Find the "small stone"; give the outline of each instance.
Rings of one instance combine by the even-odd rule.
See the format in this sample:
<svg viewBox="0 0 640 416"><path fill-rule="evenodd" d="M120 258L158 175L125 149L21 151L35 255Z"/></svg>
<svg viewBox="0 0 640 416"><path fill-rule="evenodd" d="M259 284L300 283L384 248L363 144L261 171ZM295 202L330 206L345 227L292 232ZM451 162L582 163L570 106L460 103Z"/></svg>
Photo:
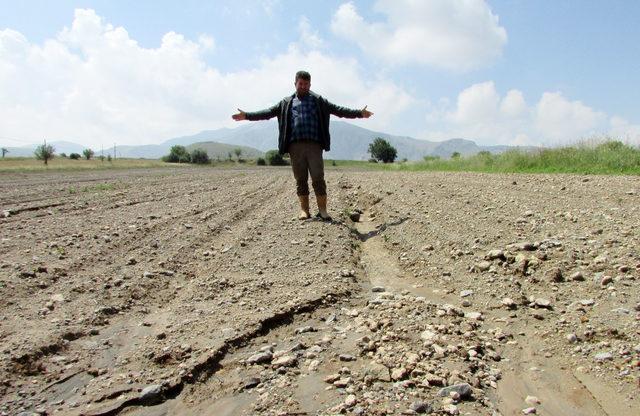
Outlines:
<svg viewBox="0 0 640 416"><path fill-rule="evenodd" d="M515 308L516 307L516 303L510 298L504 298L502 301L502 305L509 309Z"/></svg>
<svg viewBox="0 0 640 416"><path fill-rule="evenodd" d="M505 259L504 250L495 249L490 251L485 255L485 259L488 260L502 259L503 260Z"/></svg>
<svg viewBox="0 0 640 416"><path fill-rule="evenodd" d="M366 367L365 373L371 377L375 380L380 381L387 382L391 381L390 373L388 368L382 364L375 362L373 362Z"/></svg>
<svg viewBox="0 0 640 416"><path fill-rule="evenodd" d="M442 410L446 413L452 415L458 415L460 412L456 405L452 404L447 404L443 406Z"/></svg>
<svg viewBox="0 0 640 416"><path fill-rule="evenodd" d="M314 332L316 331L314 327L310 326L305 326L295 329L295 333L297 334L301 334L310 332Z"/></svg>
<svg viewBox="0 0 640 416"><path fill-rule="evenodd" d="M488 261L482 261L480 262L475 264L474 266L474 270L482 272L488 271L490 269L491 265L492 264Z"/></svg>
<svg viewBox="0 0 640 416"><path fill-rule="evenodd" d="M154 403L158 402L161 398L162 390L162 385L158 384L153 384L155 385L150 385L144 388L140 393L139 398L142 402L149 403Z"/></svg>
<svg viewBox="0 0 640 416"><path fill-rule="evenodd" d="M464 298L465 297L467 297L473 295L473 290L464 290L460 292L460 296Z"/></svg>
<svg viewBox="0 0 640 416"><path fill-rule="evenodd" d="M595 304L595 301L592 299L582 299L581 301L580 299L580 304L584 306L591 306Z"/></svg>
<svg viewBox="0 0 640 416"><path fill-rule="evenodd" d="M385 292L385 288L381 286L373 286L371 289L372 292L377 293Z"/></svg>
<svg viewBox="0 0 640 416"><path fill-rule="evenodd" d="M291 367L297 364L297 358L294 356L289 355L285 355L275 359L272 363L272 365L276 367Z"/></svg>
<svg viewBox="0 0 640 416"><path fill-rule="evenodd" d="M151 272L147 271L146 271L144 272L143 273L143 277L146 278L151 278L155 277L155 274Z"/></svg>
<svg viewBox="0 0 640 416"><path fill-rule="evenodd" d="M429 330L426 330L421 333L420 338L424 341L432 341L436 339L438 335L434 332Z"/></svg>
<svg viewBox="0 0 640 416"><path fill-rule="evenodd" d="M273 356L273 354L269 351L264 351L253 355L246 360L246 363L251 364L257 364L266 363L270 362Z"/></svg>
<svg viewBox="0 0 640 416"><path fill-rule="evenodd" d="M530 407L522 410L522 413L525 414L536 414L537 412L535 407Z"/></svg>
<svg viewBox="0 0 640 416"><path fill-rule="evenodd" d="M432 407L429 403L422 401L416 401L411 404L410 409L414 412L420 414L428 414L433 412L433 408Z"/></svg>
<svg viewBox="0 0 640 416"><path fill-rule="evenodd" d="M392 369L391 375L391 379L395 381L401 380L405 378L407 376L408 372L406 368L402 367L401 367L393 370Z"/></svg>
<svg viewBox="0 0 640 416"><path fill-rule="evenodd" d="M605 352L603 353L599 353L595 355L594 359L598 362L600 362L609 361L613 359L613 355L609 352Z"/></svg>
<svg viewBox="0 0 640 416"><path fill-rule="evenodd" d="M449 397L450 393L453 391L457 392L460 396L460 398L467 398L471 396L472 390L471 386L467 383L460 383L449 386L445 387L439 390L437 394L441 397Z"/></svg>
<svg viewBox="0 0 640 416"><path fill-rule="evenodd" d="M350 214L349 217L353 222L359 222L359 221L361 214L357 212L354 212Z"/></svg>
<svg viewBox="0 0 640 416"><path fill-rule="evenodd" d="M324 382L331 384L332 384L338 380L340 379L340 374L332 374L325 377L324 378Z"/></svg>
<svg viewBox="0 0 640 416"><path fill-rule="evenodd" d="M578 339L576 334L571 333L566 335L566 338L569 343L576 343Z"/></svg>
<svg viewBox="0 0 640 416"><path fill-rule="evenodd" d="M586 279L581 271L577 271L570 276L571 280L576 281L583 281Z"/></svg>
<svg viewBox="0 0 640 416"><path fill-rule="evenodd" d="M533 305L542 308L550 308L551 304L551 303L548 299L540 298L536 298Z"/></svg>
<svg viewBox="0 0 640 416"><path fill-rule="evenodd" d="M533 405L541 404L541 402L538 397L534 396L529 396L529 395L525 398L525 402L528 404Z"/></svg>
<svg viewBox="0 0 640 416"><path fill-rule="evenodd" d="M352 355L348 354L340 354L339 357L340 361L348 362L353 361L357 360L355 359L357 358Z"/></svg>
<svg viewBox="0 0 640 416"><path fill-rule="evenodd" d="M545 273L546 279L557 283L565 281L564 280L564 279L562 271L560 268L552 268Z"/></svg>
<svg viewBox="0 0 640 416"><path fill-rule="evenodd" d="M352 394L346 397L344 404L348 407L353 407L357 402L356 396Z"/></svg>
<svg viewBox="0 0 640 416"><path fill-rule="evenodd" d="M250 389L255 387L259 385L261 381L259 378L255 377L251 377L244 381L243 386L244 389Z"/></svg>
<svg viewBox="0 0 640 416"><path fill-rule="evenodd" d="M469 319L476 320L482 320L484 319L482 313L478 312L468 312L464 314L464 317Z"/></svg>
<svg viewBox="0 0 640 416"><path fill-rule="evenodd" d="M611 283L613 282L613 278L610 276L605 276L601 279L600 284L602 286L606 286Z"/></svg>
<svg viewBox="0 0 640 416"><path fill-rule="evenodd" d="M352 380L350 377L345 377L347 378L341 378L333 382L333 385L338 388L343 388L348 387Z"/></svg>

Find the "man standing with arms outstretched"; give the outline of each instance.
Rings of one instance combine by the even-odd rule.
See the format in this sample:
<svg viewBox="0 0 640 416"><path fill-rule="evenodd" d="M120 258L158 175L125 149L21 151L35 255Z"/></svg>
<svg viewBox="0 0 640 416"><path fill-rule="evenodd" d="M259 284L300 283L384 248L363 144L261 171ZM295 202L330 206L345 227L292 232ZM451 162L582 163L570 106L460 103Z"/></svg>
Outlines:
<svg viewBox="0 0 640 416"><path fill-rule="evenodd" d="M277 117L279 128L278 150L281 155L289 152L293 171L296 182L301 211L298 219L302 220L310 218L308 177L310 173L319 211L316 216L326 221L332 220L327 211L327 201L326 184L324 178L324 165L322 152L330 150L329 118L331 114L344 118L369 118L373 113L367 110L366 106L360 110L351 109L335 105L324 98L310 91L310 74L305 71L297 71L295 78L295 93L282 99L279 103L265 110L254 112L245 112L239 109L232 117L235 121L248 120L252 121L263 120Z"/></svg>

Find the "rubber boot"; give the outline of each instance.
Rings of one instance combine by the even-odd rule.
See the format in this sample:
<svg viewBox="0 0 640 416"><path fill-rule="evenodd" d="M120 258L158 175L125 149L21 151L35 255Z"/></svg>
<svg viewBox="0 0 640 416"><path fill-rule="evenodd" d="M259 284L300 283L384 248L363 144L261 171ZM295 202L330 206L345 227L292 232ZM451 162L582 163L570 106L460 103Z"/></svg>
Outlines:
<svg viewBox="0 0 640 416"><path fill-rule="evenodd" d="M319 212L316 216L320 218L325 221L331 221L332 219L328 213L327 210L327 196L325 195L321 196L317 195L316 198Z"/></svg>
<svg viewBox="0 0 640 416"><path fill-rule="evenodd" d="M300 212L298 218L298 219L303 220L307 219L311 217L310 213L309 196L307 195L299 195L300 208Z"/></svg>

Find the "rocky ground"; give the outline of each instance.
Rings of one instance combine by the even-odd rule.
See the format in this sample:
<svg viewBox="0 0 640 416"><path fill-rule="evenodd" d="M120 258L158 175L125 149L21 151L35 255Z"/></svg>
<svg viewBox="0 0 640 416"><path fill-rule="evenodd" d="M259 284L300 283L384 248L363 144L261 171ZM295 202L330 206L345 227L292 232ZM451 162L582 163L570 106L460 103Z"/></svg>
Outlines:
<svg viewBox="0 0 640 416"><path fill-rule="evenodd" d="M327 171L333 222L297 221L293 177L288 169L248 168L235 170L191 169L2 175L0 198L0 415L335 415L399 415L403 414L464 415L640 415L640 180L636 177Z"/></svg>

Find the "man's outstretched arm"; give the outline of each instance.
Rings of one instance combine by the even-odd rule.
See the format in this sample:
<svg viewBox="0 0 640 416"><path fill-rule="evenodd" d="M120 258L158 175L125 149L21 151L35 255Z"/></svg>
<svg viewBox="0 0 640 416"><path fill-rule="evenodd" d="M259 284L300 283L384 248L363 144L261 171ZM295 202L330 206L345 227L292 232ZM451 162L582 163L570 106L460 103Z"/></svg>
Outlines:
<svg viewBox="0 0 640 416"><path fill-rule="evenodd" d="M267 109L255 112L246 112L238 108L238 113L232 115L232 119L236 121L248 120L252 121L259 120L266 120L276 116L279 112L280 104L277 104Z"/></svg>
<svg viewBox="0 0 640 416"><path fill-rule="evenodd" d="M326 100L326 103L330 113L339 117L346 118L368 118L372 116L373 112L369 111L366 106L360 110L354 109L349 108L336 105Z"/></svg>

